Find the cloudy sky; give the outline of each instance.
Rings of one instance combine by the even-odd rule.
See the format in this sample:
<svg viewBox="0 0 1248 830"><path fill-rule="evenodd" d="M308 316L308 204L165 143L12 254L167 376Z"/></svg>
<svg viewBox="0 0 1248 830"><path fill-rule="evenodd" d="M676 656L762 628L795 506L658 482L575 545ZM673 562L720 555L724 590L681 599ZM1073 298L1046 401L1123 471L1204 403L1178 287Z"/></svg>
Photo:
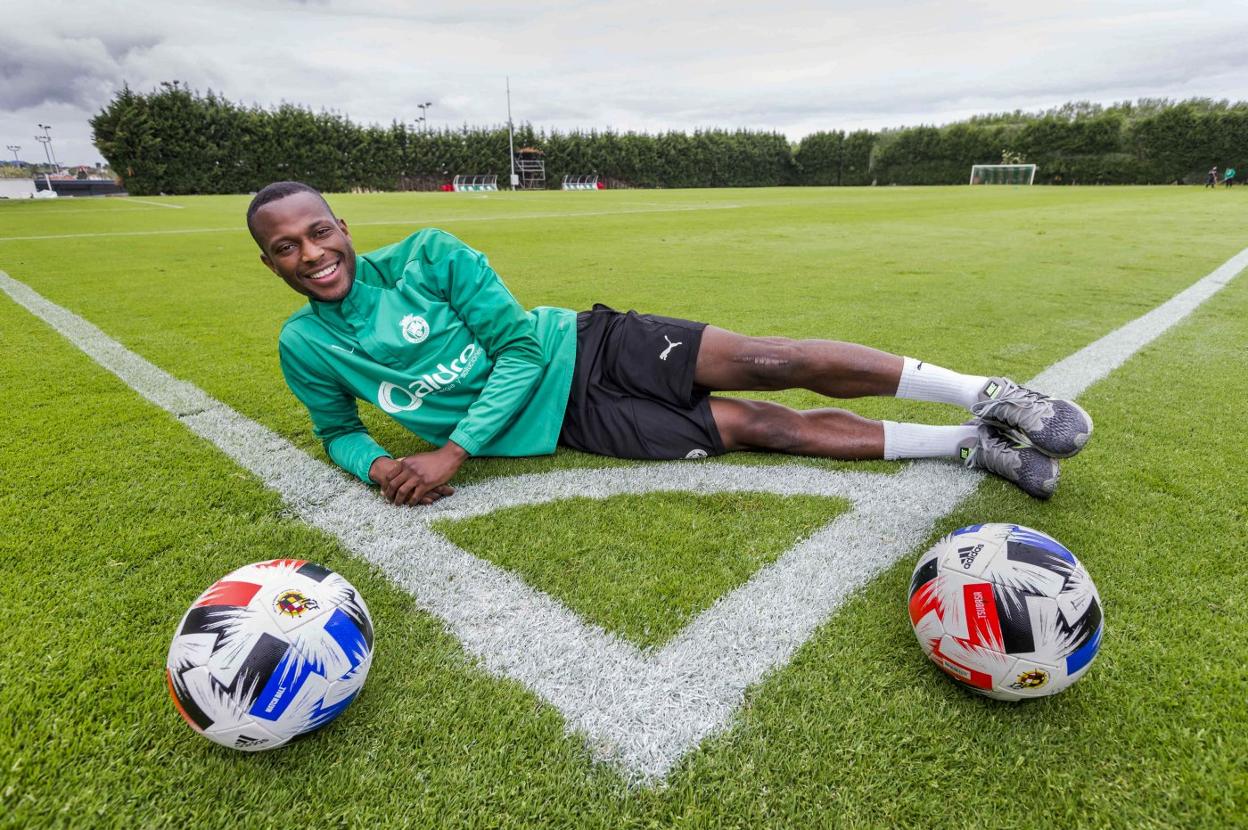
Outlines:
<svg viewBox="0 0 1248 830"><path fill-rule="evenodd" d="M20 146L23 159L43 159L35 124L52 124L53 148L62 163L98 162L87 122L125 82L142 91L174 78L241 102L272 105L285 101L342 112L360 122L414 121L427 100L431 126L506 122L505 77L510 74L514 117L538 126L652 131L716 126L780 130L794 140L814 130L943 123L980 112L1046 108L1071 100L1113 101L1143 97L1248 98L1248 2L1241 0L1170 2L906 2L882 0L740 2L497 0L263 0L199 2L135 0L0 0L0 140Z"/></svg>

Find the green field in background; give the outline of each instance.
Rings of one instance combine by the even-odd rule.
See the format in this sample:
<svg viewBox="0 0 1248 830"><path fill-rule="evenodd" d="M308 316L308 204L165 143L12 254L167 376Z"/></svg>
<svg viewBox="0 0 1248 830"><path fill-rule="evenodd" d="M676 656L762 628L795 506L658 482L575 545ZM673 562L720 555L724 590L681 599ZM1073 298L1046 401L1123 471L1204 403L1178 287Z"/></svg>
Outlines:
<svg viewBox="0 0 1248 830"><path fill-rule="evenodd" d="M1025 523L1055 535L1082 558L1097 583L1106 609L1106 640L1088 677L1060 697L1018 706L977 699L954 686L921 656L904 612L912 555L856 595L782 668L752 690L729 728L689 755L660 788L631 789L615 769L595 763L555 710L518 684L487 675L444 628L376 570L293 517L254 477L124 385L11 300L0 295L0 631L0 827L325 826L949 826L1228 827L1243 823L1248 806L1248 431L1242 410L1248 395L1248 276L1242 277L1080 399L1098 425L1088 450L1065 464L1058 495L1044 504L993 478L934 530L991 520ZM523 305L614 306L698 319L746 333L853 340L970 372L1026 378L1161 303L1248 245L1248 195L1195 188L957 188L330 195L362 252L434 225L483 250ZM279 325L302 301L263 267L243 224L244 196L0 202L0 269L93 323L127 347L324 460L302 408L283 384L275 351ZM826 498L655 495L520 508L453 524L446 532L472 553L514 570L591 621L643 645L654 645L846 505ZM367 597L377 627L376 660L364 694L334 726L289 748L253 756L222 749L190 733L169 703L162 671L169 640L185 608L210 582L242 564L279 555L313 559L345 574ZM546 459L471 460L458 482L557 469L627 464L564 451ZM877 398L847 404L868 417L957 424L965 415L951 407ZM363 419L392 453L410 453L426 446L371 409ZM816 394L795 391L763 396L799 407L826 405ZM799 462L880 472L899 465ZM784 462L776 456L740 456L739 463Z"/></svg>

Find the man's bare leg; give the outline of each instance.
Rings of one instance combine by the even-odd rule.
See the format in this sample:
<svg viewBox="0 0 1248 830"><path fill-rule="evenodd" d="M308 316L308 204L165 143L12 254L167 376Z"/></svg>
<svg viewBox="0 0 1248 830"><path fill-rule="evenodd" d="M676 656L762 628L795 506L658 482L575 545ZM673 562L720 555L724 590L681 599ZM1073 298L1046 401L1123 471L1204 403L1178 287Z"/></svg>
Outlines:
<svg viewBox="0 0 1248 830"><path fill-rule="evenodd" d="M834 398L897 395L899 387L916 376L917 361L857 344L827 340L795 340L779 337L748 337L709 325L704 332L695 369L695 384L717 391L753 390L760 391L803 388ZM756 449L849 460L873 458L956 457L959 443L970 439L974 430L966 427L935 427L872 421L839 409L794 410L772 403L713 399L713 414L727 446L738 449ZM953 380L955 394L950 396L940 387L928 399L967 403L957 396L973 395L979 380L928 365L929 375Z"/></svg>
<svg viewBox="0 0 1248 830"><path fill-rule="evenodd" d="M709 325L704 331L695 370L695 383L704 388L719 391L769 391L794 388L803 388L831 397L891 396L897 392L904 363L903 357L856 344L829 340L795 340L779 337L748 337Z"/></svg>
<svg viewBox="0 0 1248 830"><path fill-rule="evenodd" d="M711 397L712 416L727 451L748 450L777 452L843 460L888 459L927 457L959 458L961 447L972 444L977 440L977 428L973 426L933 426L874 421L841 409L829 408L798 411L773 402L747 400L724 397Z"/></svg>
<svg viewBox="0 0 1248 830"><path fill-rule="evenodd" d="M870 420L844 410L831 408L800 411L772 402L713 396L710 400L713 417L726 450L768 451L845 460L879 459L884 457L884 431L882 422Z"/></svg>
<svg viewBox="0 0 1248 830"><path fill-rule="evenodd" d="M716 391L768 391L792 388L803 388L831 397L893 396L914 400L949 403L969 409L982 399L991 378L958 373L930 363L896 355L853 343L816 339L800 340L778 337L748 337L709 325L704 332L695 372L695 384Z"/></svg>
<svg viewBox="0 0 1248 830"><path fill-rule="evenodd" d="M769 451L846 460L950 457L1000 475L1038 499L1050 498L1056 487L1059 471L1057 461L1035 449L1019 447L986 425L935 426L874 421L840 409L794 410L773 402L711 397L711 412L725 449ZM976 397L970 377L929 366L929 376L914 380L925 364L854 344L831 341L793 341L782 338L751 338L707 327L695 371L695 383L710 390L806 388L833 397L898 394L899 388L913 382L914 398L971 405Z"/></svg>
<svg viewBox="0 0 1248 830"><path fill-rule="evenodd" d="M1006 478L1034 497L1048 499L1056 488L1059 472L1058 462L1032 448L1019 448L988 432L989 428L971 425L943 427L872 421L840 409L794 410L772 402L712 397L710 403L713 417L726 450L769 451L846 460L913 457L961 457L963 449L967 451L966 462ZM889 433L899 428L918 436L910 454L898 454Z"/></svg>

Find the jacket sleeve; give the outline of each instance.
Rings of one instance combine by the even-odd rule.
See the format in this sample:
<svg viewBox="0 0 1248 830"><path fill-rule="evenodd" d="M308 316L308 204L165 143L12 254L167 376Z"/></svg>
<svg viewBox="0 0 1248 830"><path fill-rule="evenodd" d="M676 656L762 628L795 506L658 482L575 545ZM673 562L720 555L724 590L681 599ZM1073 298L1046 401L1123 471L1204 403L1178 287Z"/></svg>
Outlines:
<svg viewBox="0 0 1248 830"><path fill-rule="evenodd" d="M489 264L486 256L447 233L434 230L422 243L409 266L421 269L425 284L446 301L467 326L494 364L483 389L448 438L474 455L504 431L523 410L539 385L546 362L532 318L515 299Z"/></svg>
<svg viewBox="0 0 1248 830"><path fill-rule="evenodd" d="M311 346L300 336L286 331L279 340L280 365L288 386L309 411L315 436L322 441L327 454L335 464L369 484L373 484L368 474L372 464L379 456L391 457L369 434L360 419L355 398L334 380L321 361L310 355Z"/></svg>

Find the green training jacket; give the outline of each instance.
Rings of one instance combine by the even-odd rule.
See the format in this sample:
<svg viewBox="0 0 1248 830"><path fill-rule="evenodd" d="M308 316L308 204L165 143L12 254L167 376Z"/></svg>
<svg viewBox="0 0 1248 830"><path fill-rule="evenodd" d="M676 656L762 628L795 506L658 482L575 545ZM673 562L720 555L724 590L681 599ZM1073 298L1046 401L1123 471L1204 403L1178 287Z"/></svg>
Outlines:
<svg viewBox="0 0 1248 830"><path fill-rule="evenodd" d="M369 435L358 416L357 399L371 402L416 435L440 447L449 439L473 455L520 456L547 454L555 450L570 389L576 350L576 312L543 306L526 313L481 254L445 231L425 229L400 242L357 257L354 285L340 302L311 301L285 321L279 337L280 364L288 386L309 411L315 432L333 462L366 482L373 461L389 454Z"/></svg>

